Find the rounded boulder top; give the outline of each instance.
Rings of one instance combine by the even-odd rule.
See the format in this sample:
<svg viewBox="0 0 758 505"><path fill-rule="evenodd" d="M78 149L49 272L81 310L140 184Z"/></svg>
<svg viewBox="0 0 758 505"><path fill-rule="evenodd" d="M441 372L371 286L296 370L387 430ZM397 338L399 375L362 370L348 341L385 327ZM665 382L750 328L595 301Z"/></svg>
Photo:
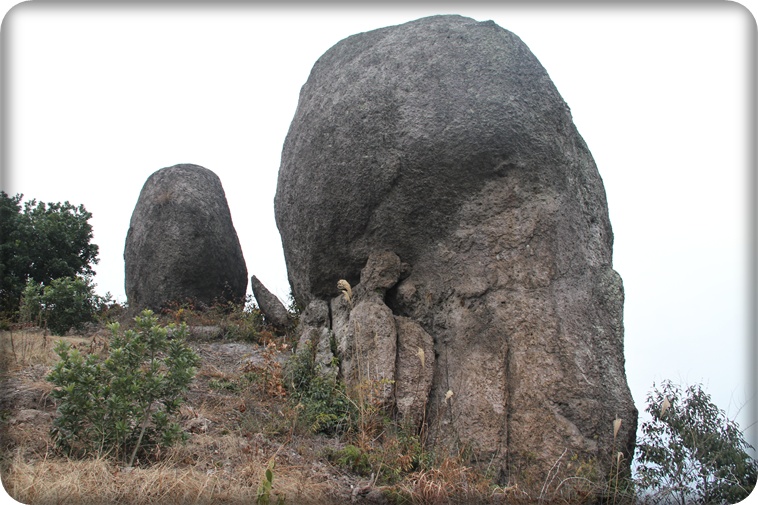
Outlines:
<svg viewBox="0 0 758 505"><path fill-rule="evenodd" d="M537 178L546 165L561 167L573 163L577 153L567 150L558 137L580 140L567 107L543 67L519 37L490 21L481 22L455 15L442 15L358 34L340 41L317 60L301 92L298 107L284 145L275 200L276 216L295 298L301 303L332 290L340 275L354 283L371 250L381 248L392 250L411 263L432 241L456 228L456 212L471 194L480 191L487 182L513 170L533 171Z"/></svg>

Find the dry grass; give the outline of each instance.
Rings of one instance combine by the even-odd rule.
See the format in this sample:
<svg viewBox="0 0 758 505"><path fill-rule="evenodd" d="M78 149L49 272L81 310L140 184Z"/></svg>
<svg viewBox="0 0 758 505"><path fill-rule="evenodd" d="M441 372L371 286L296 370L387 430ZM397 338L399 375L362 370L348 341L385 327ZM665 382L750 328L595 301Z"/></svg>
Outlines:
<svg viewBox="0 0 758 505"><path fill-rule="evenodd" d="M480 474L464 464L458 457L445 458L436 468L415 472L402 482L398 487L413 505L431 505L461 503L491 503L494 496L491 483Z"/></svg>
<svg viewBox="0 0 758 505"><path fill-rule="evenodd" d="M293 463L297 453L288 447L274 443L262 437L252 440L236 435L194 435L190 443L171 449L154 464L128 469L107 458L72 460L51 453L31 458L20 449L7 457L2 469L3 482L9 495L23 503L35 504L61 503L92 504L117 503L140 504L202 504L207 503L250 504L256 501L258 488L270 458L278 459L273 483L272 503L280 496L285 497L288 503L328 503L339 498L331 481L334 475L312 467L307 462Z"/></svg>
<svg viewBox="0 0 758 505"><path fill-rule="evenodd" d="M35 328L25 329L0 332L0 351L2 370L6 371L37 364L49 365L57 358L53 351L55 344L61 337L55 337L48 335L42 330ZM85 339L73 339L73 343L78 345Z"/></svg>
<svg viewBox="0 0 758 505"><path fill-rule="evenodd" d="M343 296L350 306L352 308L352 290L351 286L348 281L344 280L345 279L340 279L337 284L337 288L343 293Z"/></svg>
<svg viewBox="0 0 758 505"><path fill-rule="evenodd" d="M270 430L265 436L259 428L266 423L286 425L289 421L282 411L286 400L264 387L249 387L233 392L208 386L211 381L246 384L243 375L250 374L249 367L223 353L216 353L210 344L197 344L203 364L181 410L180 421L190 433L189 442L155 453L152 463L142 462L130 471L109 458L72 460L55 451L49 436L55 408L49 394L53 385L44 379L58 358L53 351L57 340L65 340L85 352L100 352L96 337L52 337L35 330L0 333L4 372L0 392L3 413L0 419L0 471L6 491L19 502L33 504L62 503L91 504L119 503L128 504L151 504L254 503L269 461L273 458L276 463L271 499L272 504L281 496L289 503L340 503L350 496L350 481L342 478L340 472L320 460L318 453L323 441L294 439L290 430ZM262 356L264 366L277 357L267 348L249 344L233 344L246 347Z"/></svg>
<svg viewBox="0 0 758 505"><path fill-rule="evenodd" d="M287 504L347 503L367 500L369 495L383 495L393 503L413 504L492 503L533 503L541 497L544 503L583 503L588 495L580 496L587 479L555 477L543 484L543 493L528 494L517 486L497 487L483 469L471 465L460 455L434 461L431 457L417 464L412 461L421 449L388 435L379 415L380 406L363 403L364 422L360 433L352 433L352 442L361 441L379 455L380 465L372 469L380 479L365 486L365 478L331 462L327 454L343 449L348 440L318 436L297 428L297 411L288 403L281 382L281 354L288 347L235 342L221 350L218 342L194 342L203 362L181 410L180 423L190 433L188 443L155 453L150 462L144 461L129 470L110 458L71 460L57 452L48 437L56 407L48 397L53 386L44 379L57 358L52 349L61 338L85 352L104 353L108 343L98 343L99 333L92 337L46 337L42 331L29 330L0 333L4 375L0 390L3 412L0 421L0 471L6 491L21 503L40 505L56 503L97 504L254 504L270 460L276 462L270 504L282 496ZM424 366L424 351L418 350L419 363ZM366 494L355 496L363 484ZM446 402L452 401L452 391L447 392ZM371 390L361 396L372 399Z"/></svg>

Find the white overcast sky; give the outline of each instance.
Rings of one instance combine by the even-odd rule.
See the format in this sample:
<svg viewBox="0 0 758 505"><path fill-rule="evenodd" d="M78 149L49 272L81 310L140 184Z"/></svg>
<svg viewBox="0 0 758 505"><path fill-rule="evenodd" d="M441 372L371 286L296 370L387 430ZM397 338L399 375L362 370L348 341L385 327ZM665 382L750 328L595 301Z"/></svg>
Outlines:
<svg viewBox="0 0 758 505"><path fill-rule="evenodd" d="M156 170L179 163L197 163L215 172L222 181L249 271L285 301L289 290L281 245L274 218L273 203L282 144L295 111L300 90L318 56L349 35L436 14L458 13L481 21L490 19L517 34L540 60L571 109L576 124L594 156L605 185L615 239L614 266L625 282L626 374L640 412L652 383L668 379L687 384L703 382L717 404L745 428L757 420L752 380L751 314L751 213L753 200L754 85L756 25L750 10L731 2L620 5L511 3L370 4L359 9L346 4L175 3L156 7L137 2L133 7L31 2L19 5L7 14L2 24L3 190L39 200L81 202L93 215L94 241L100 248L96 290L125 302L123 248L131 214L145 179ZM3 1L4 14L16 3Z"/></svg>

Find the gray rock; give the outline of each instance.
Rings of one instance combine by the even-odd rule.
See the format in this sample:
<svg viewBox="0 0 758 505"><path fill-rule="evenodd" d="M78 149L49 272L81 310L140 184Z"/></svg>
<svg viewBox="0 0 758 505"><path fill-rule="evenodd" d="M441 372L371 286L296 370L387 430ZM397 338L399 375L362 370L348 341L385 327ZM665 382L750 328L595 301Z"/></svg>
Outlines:
<svg viewBox="0 0 758 505"><path fill-rule="evenodd" d="M361 271L360 278L360 287L367 292L378 295L383 299L387 290L396 284L404 270L404 266L398 256L393 251L383 251L379 252L371 252L365 266ZM359 289L357 296L362 295Z"/></svg>
<svg viewBox="0 0 758 505"><path fill-rule="evenodd" d="M377 402L386 406L391 406L393 386L395 378L395 365L397 350L397 332L392 311L382 302L372 299L360 301L350 312L347 340L347 352L341 356L343 375L349 387L360 387L368 391Z"/></svg>
<svg viewBox="0 0 758 505"><path fill-rule="evenodd" d="M284 145L275 202L276 216L296 299L302 302L312 294L328 296L340 274L354 286L371 250L392 250L411 265L434 241L456 229L456 215L461 205L483 189L485 182L515 173L528 173L531 184L538 184L543 171L550 171L563 146L553 140L557 135L574 134L570 113L543 68L518 37L490 22L481 23L457 16L438 16L351 36L328 50L315 64L301 92L298 107ZM554 169L565 170L565 162Z"/></svg>
<svg viewBox="0 0 758 505"><path fill-rule="evenodd" d="M413 428L415 432L419 430L424 422L426 408L433 380L433 374L435 367L434 345L433 338L418 323L407 317L395 316L397 335L397 356L395 378L395 404L402 421Z"/></svg>
<svg viewBox="0 0 758 505"><path fill-rule="evenodd" d="M303 324L317 327L328 326L329 322L329 307L328 303L322 300L315 300L308 304L308 305L301 315L301 320Z"/></svg>
<svg viewBox="0 0 758 505"><path fill-rule="evenodd" d="M256 276L251 277L251 285L254 297L266 321L270 323L276 330L285 331L291 326L292 321L289 313L279 299L264 286Z"/></svg>
<svg viewBox="0 0 758 505"><path fill-rule="evenodd" d="M595 462L598 475L608 475L615 451L623 452L626 473L634 449L637 415L625 377L623 346L623 286L612 266L612 234L603 184L592 156L575 127L568 108L540 63L517 36L493 24L456 16L436 16L348 37L327 51L314 66L304 87L283 150L274 208L296 301L331 300L331 322L347 380L356 372L350 354L372 342L386 343L381 359L391 354L392 321L411 321L433 338L435 361L426 411L429 441L433 445L468 450L501 471L501 480L543 482L562 456ZM337 294L338 279L350 281L356 294L352 309ZM396 353L412 363L412 347L395 328ZM613 419L622 418L621 430L614 441ZM372 366L389 377L391 371L385 362ZM393 379L411 383L414 377L404 378L396 367ZM388 250L407 265L397 270Z"/></svg>
<svg viewBox="0 0 758 505"><path fill-rule="evenodd" d="M200 307L226 302L243 303L247 286L247 270L220 179L212 171L196 165L182 164L155 171L145 182L132 215L125 246L125 285L129 306L134 310L149 308L156 311L170 303L191 301Z"/></svg>
<svg viewBox="0 0 758 505"><path fill-rule="evenodd" d="M310 352L313 357L317 373L328 379L337 379L338 369L334 362L334 356L331 349L332 332L329 323L329 307L326 301L319 300L313 300L303 312L300 319L298 343L296 353Z"/></svg>
<svg viewBox="0 0 758 505"><path fill-rule="evenodd" d="M52 419L52 414L47 412L34 409L22 409L10 419L9 424L13 425L22 424L41 424L47 422Z"/></svg>

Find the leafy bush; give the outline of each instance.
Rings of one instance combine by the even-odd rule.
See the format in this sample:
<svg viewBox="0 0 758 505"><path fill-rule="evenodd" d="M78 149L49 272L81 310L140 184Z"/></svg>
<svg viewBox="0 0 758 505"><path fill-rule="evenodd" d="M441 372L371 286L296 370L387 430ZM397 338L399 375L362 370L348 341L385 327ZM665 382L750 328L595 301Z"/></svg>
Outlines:
<svg viewBox="0 0 758 505"><path fill-rule="evenodd" d="M172 419L178 412L184 393L193 379L200 359L185 343L187 325L162 327L157 324L157 317L148 309L135 318L136 330L127 330L121 334L118 322L111 325L112 337L109 356L103 362L94 354L85 356L67 344L60 341L55 350L60 359L47 379L58 387L50 394L60 403L52 434L58 446L70 455L111 455L132 465L139 450L146 452L152 447L169 446L186 436Z"/></svg>
<svg viewBox="0 0 758 505"><path fill-rule="evenodd" d="M95 320L97 314L109 300L109 295L101 297L94 293L94 286L89 279L66 277L52 280L49 284L45 286L30 279L23 292L20 310L21 321L34 322L40 326L45 326L55 335L63 335L72 328L80 332L85 324Z"/></svg>
<svg viewBox="0 0 758 505"><path fill-rule="evenodd" d="M652 419L640 425L643 435L638 444L639 452L637 474L639 488L647 490L653 500L664 503L736 503L747 497L754 488L758 474L758 464L745 450L752 448L745 440L737 424L727 418L725 413L716 407L700 385L690 386L685 389L666 380L658 390L655 386L647 398L647 411Z"/></svg>
<svg viewBox="0 0 758 505"><path fill-rule="evenodd" d="M323 376L316 370L312 345L308 344L306 349L300 349L290 358L285 367L284 376L284 382L291 399L300 411L300 420L308 424L309 430L315 433L335 434L345 432L352 427L355 416L355 406L346 395L344 385L333 378Z"/></svg>
<svg viewBox="0 0 758 505"><path fill-rule="evenodd" d="M366 452L360 448L352 444L348 444L343 448L330 455L330 459L335 462L340 466L360 475L367 476L371 474L372 470L372 465Z"/></svg>

